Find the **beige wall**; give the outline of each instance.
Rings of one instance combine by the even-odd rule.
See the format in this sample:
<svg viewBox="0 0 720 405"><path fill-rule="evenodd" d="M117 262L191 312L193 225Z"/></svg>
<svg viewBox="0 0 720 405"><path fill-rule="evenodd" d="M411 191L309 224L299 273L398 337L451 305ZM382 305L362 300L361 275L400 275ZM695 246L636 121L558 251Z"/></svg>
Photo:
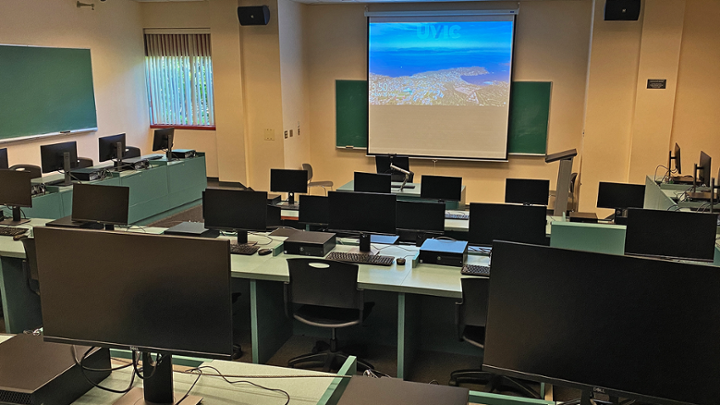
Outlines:
<svg viewBox="0 0 720 405"><path fill-rule="evenodd" d="M720 19L720 2L712 0L687 0L684 18L683 33L677 84L677 92L671 140L672 144L676 142L681 146L683 154L683 173L691 174L694 163L698 162L700 150L703 150L713 158L713 177L717 176L717 169L720 165L720 77L717 73L720 65L720 31L717 26Z"/></svg>
<svg viewBox="0 0 720 405"><path fill-rule="evenodd" d="M300 168L301 164L310 162L310 139L312 135L309 130L306 105L310 97L305 89L305 56L303 22L306 6L291 0L278 0L279 42L282 95L283 130L288 132L292 131L292 137L278 137L276 141L281 140L283 144L284 158L284 167L293 169Z"/></svg>
<svg viewBox="0 0 720 405"><path fill-rule="evenodd" d="M520 3L515 54L514 81L553 81L553 91L549 128L548 151L554 152L575 148L580 149L590 27L591 1L544 1ZM366 156L364 151L339 150L335 148L335 80L342 79L365 80L367 75L366 48L366 23L363 4L343 4L339 5L309 5L306 10L305 29L307 53L308 89L310 95L311 159L317 180L332 180L338 186L352 179L353 171L374 171L374 160ZM557 176L558 164L545 164L542 157L511 157L509 163L466 162L445 160L437 161L413 159L410 164L418 179L421 174L451 175L462 176L467 189L467 201L503 201L505 177L549 178L553 187ZM462 3L382 5L372 5L372 10L385 9L434 9L450 7L460 9L489 7L500 8L515 8L518 3Z"/></svg>
<svg viewBox="0 0 720 405"><path fill-rule="evenodd" d="M97 4L94 11L89 8L77 9L75 1L65 0L0 1L0 43L57 47L90 48L91 54L98 124L98 132L79 135L50 137L33 141L0 143L0 147L7 147L10 165L21 163L40 164L40 145L73 140L78 141L78 155L93 158L97 163L98 153L97 137L126 132L128 145L139 146L145 154L151 148L146 132L149 124L144 74L144 64L140 5L132 1L111 1Z"/></svg>

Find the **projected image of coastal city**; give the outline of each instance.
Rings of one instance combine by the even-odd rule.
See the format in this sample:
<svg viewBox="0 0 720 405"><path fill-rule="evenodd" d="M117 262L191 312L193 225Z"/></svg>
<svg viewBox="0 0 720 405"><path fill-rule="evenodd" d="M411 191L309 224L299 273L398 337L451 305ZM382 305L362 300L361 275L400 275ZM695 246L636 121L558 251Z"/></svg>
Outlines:
<svg viewBox="0 0 720 405"><path fill-rule="evenodd" d="M387 23L371 23L369 29L369 104L374 106L389 105L433 106L468 106L507 107L509 96L513 25L512 21L484 21L480 22Z"/></svg>

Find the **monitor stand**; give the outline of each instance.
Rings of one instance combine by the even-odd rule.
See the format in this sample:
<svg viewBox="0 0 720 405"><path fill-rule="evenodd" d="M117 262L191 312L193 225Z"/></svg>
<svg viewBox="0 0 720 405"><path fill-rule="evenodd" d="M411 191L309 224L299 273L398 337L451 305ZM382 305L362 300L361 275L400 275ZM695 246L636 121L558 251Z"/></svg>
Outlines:
<svg viewBox="0 0 720 405"><path fill-rule="evenodd" d="M70 154L69 152L64 152L63 157L64 182L57 184L59 186L68 186L72 185L70 170L71 169Z"/></svg>
<svg viewBox="0 0 720 405"><path fill-rule="evenodd" d="M0 225L9 226L15 226L23 224L30 222L30 219L22 219L20 207L12 207L12 219L9 218L0 220Z"/></svg>
<svg viewBox="0 0 720 405"><path fill-rule="evenodd" d="M168 405L177 403L183 396L183 394L173 392L173 384L172 355L164 355L162 361L156 365L156 369L152 372L146 365L153 363L149 353L142 352L144 373L152 373L151 377L146 376L143 381L143 388L135 387L115 402L114 405L139 405L143 404L150 405ZM182 400L182 405L195 405L200 404L202 397L190 395Z"/></svg>
<svg viewBox="0 0 720 405"><path fill-rule="evenodd" d="M248 243L248 232L245 230L236 230L237 234L237 244L239 245L243 245Z"/></svg>
<svg viewBox="0 0 720 405"><path fill-rule="evenodd" d="M123 169L123 163L122 161L123 157L122 142L117 142L116 145L116 156L115 167L116 171L122 171Z"/></svg>

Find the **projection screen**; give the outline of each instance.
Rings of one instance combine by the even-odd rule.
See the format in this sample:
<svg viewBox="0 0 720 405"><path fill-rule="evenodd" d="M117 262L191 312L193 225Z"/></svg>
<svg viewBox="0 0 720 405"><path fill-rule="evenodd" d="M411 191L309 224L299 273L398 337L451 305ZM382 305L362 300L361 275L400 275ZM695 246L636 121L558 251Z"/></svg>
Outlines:
<svg viewBox="0 0 720 405"><path fill-rule="evenodd" d="M460 159L507 160L508 121L513 53L514 29L516 10L472 10L443 14L433 12L428 14L400 12L368 12L368 51L369 115L368 154L399 154L418 157Z"/></svg>

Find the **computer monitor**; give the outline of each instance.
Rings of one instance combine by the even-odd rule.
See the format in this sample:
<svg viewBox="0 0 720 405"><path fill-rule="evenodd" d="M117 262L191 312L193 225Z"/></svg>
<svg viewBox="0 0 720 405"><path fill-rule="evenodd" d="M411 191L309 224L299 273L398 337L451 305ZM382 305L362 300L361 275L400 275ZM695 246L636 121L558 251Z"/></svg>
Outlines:
<svg viewBox="0 0 720 405"><path fill-rule="evenodd" d="M78 163L77 148L77 144L74 140L69 142L59 143L47 145L41 145L41 164L43 173L49 173L55 171L63 170L65 175L64 182L59 185L71 185L70 170L77 167Z"/></svg>
<svg viewBox="0 0 720 405"><path fill-rule="evenodd" d="M163 128L161 129L157 129L154 131L153 144L152 151L167 150L166 156L167 160L172 160L172 149L174 141L174 132L175 128Z"/></svg>
<svg viewBox="0 0 720 405"><path fill-rule="evenodd" d="M548 206L549 190L550 184L549 180L535 179L516 179L506 178L505 203L514 203L540 205Z"/></svg>
<svg viewBox="0 0 720 405"><path fill-rule="evenodd" d="M383 193L391 193L391 174L380 174L370 173L354 172L354 191L362 192Z"/></svg>
<svg viewBox="0 0 720 405"><path fill-rule="evenodd" d="M105 230L113 230L115 225L128 225L129 197L129 187L104 185L82 184L75 184L73 187L71 220L79 222L98 223L105 225Z"/></svg>
<svg viewBox="0 0 720 405"><path fill-rule="evenodd" d="M203 216L206 229L213 229L237 232L237 244L247 244L248 231L265 231L267 227L267 192L230 189L208 188L203 192Z"/></svg>
<svg viewBox="0 0 720 405"><path fill-rule="evenodd" d="M674 151L674 157L672 151L669 152L668 169L669 172L672 173L672 168L671 164L674 159L675 163L675 170L677 174L681 174L682 173L681 168L681 151L679 146L676 142L675 144Z"/></svg>
<svg viewBox="0 0 720 405"><path fill-rule="evenodd" d="M712 262L714 257L718 214L654 210L630 209L628 213L628 217L625 241L625 254Z"/></svg>
<svg viewBox="0 0 720 405"><path fill-rule="evenodd" d="M302 195L299 198L299 215L298 222L305 224L326 226L330 223L329 204L328 197L324 196Z"/></svg>
<svg viewBox="0 0 720 405"><path fill-rule="evenodd" d="M609 208L615 210L614 219L616 224L626 224L627 210L630 208L643 208L644 204L645 185L639 184L613 183L609 182L599 182L597 208Z"/></svg>
<svg viewBox="0 0 720 405"><path fill-rule="evenodd" d="M665 405L693 404L704 405L717 403L720 393L717 377L720 373L720 293L720 273L716 267L537 246L497 242L493 247L492 268L485 333L483 369L498 374L583 390L582 404L590 404L590 392L600 392L612 396Z"/></svg>
<svg viewBox="0 0 720 405"><path fill-rule="evenodd" d="M442 201L461 201L462 177L433 176L428 175L421 175L421 198L432 199L436 199Z"/></svg>
<svg viewBox="0 0 720 405"><path fill-rule="evenodd" d="M696 167L696 171L695 180L694 184L698 185L711 186L711 157L701 150L699 163Z"/></svg>
<svg viewBox="0 0 720 405"><path fill-rule="evenodd" d="M227 240L47 227L35 227L34 232L43 316L44 340L59 343L115 348L143 352L144 398L152 403L175 403L184 393L173 398L172 354L206 358L231 359L232 350L232 315L229 244ZM126 252L133 260L122 260L122 256L113 256L117 252ZM149 353L157 353L156 364L153 368ZM127 395L139 394L141 404L143 391L135 391Z"/></svg>
<svg viewBox="0 0 720 405"><path fill-rule="evenodd" d="M391 174L392 181L397 182L402 182L405 178L405 174L393 170L390 166L391 164L406 170L410 171L409 159L408 156L388 155L376 155L375 158L376 168L376 172L382 174Z"/></svg>
<svg viewBox="0 0 720 405"><path fill-rule="evenodd" d="M330 218L329 229L338 232L356 234L365 233L396 234L396 198L395 194L351 192L332 192L328 192Z"/></svg>
<svg viewBox="0 0 720 405"><path fill-rule="evenodd" d="M410 242L421 242L430 237L440 236L444 233L445 213L445 204L438 202L404 201L397 201L397 219L396 224L397 232L401 241Z"/></svg>
<svg viewBox="0 0 720 405"><path fill-rule="evenodd" d="M308 172L305 170L281 169L271 169L270 191L277 192L288 192L288 204L295 204L294 193L307 193Z"/></svg>
<svg viewBox="0 0 720 405"><path fill-rule="evenodd" d="M99 138L99 161L102 162L110 160L115 160L115 168L121 168L123 155L126 148L126 134L121 134Z"/></svg>
<svg viewBox="0 0 720 405"><path fill-rule="evenodd" d="M9 167L7 148L4 148L0 149L0 169L8 169Z"/></svg>
<svg viewBox="0 0 720 405"><path fill-rule="evenodd" d="M474 245L491 246L494 240L499 240L539 244L547 244L546 229L546 217L547 211L544 206L533 206L509 204L475 203L471 203L469 213L469 225L468 242Z"/></svg>
<svg viewBox="0 0 720 405"><path fill-rule="evenodd" d="M14 226L29 222L29 219L22 219L21 207L32 207L31 182L31 173L24 171L20 171L5 169L0 169L0 205L4 205L10 207L12 211L12 219L9 218L5 219L0 218L0 225Z"/></svg>

